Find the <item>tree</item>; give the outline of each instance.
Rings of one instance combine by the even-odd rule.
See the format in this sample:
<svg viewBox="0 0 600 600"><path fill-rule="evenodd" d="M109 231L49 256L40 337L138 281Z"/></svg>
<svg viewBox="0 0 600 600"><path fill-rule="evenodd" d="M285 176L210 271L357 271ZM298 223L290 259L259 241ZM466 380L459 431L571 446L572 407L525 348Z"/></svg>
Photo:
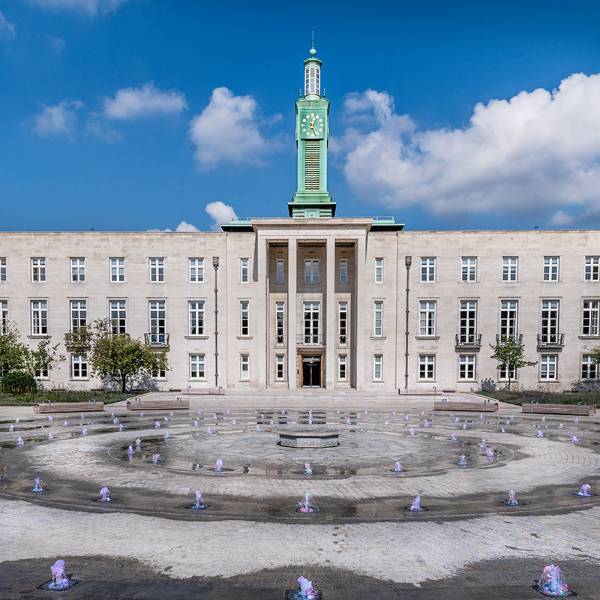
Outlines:
<svg viewBox="0 0 600 600"><path fill-rule="evenodd" d="M75 352L81 351L83 354L85 344L89 344L89 357L92 370L96 375L104 379L119 381L122 392L126 392L128 388L135 380L145 377L151 377L153 372L166 369L168 365L165 351L156 351L146 345L140 340L132 338L129 334L113 334L111 320L97 320L84 337L89 341L81 341L81 347L77 351L77 343L74 344Z"/></svg>
<svg viewBox="0 0 600 600"><path fill-rule="evenodd" d="M0 326L0 374L7 374L14 371L21 371L24 367L25 346L20 341L20 336L17 328L14 323L9 321L4 326Z"/></svg>
<svg viewBox="0 0 600 600"><path fill-rule="evenodd" d="M600 368L600 347L597 347L592 349L591 354L591 359L594 365L598 368Z"/></svg>
<svg viewBox="0 0 600 600"><path fill-rule="evenodd" d="M511 374L520 368L537 365L537 361L525 361L524 354L525 347L512 338L505 338L497 342L496 345L489 345L493 352L491 358L498 362L498 369L506 368L508 372L508 381L507 388L510 392L511 378Z"/></svg>
<svg viewBox="0 0 600 600"><path fill-rule="evenodd" d="M39 341L37 348L33 349L25 347L23 353L23 361L25 369L34 379L38 373L48 372L49 373L54 366L56 362L65 360L65 356L58 354L59 344L51 345L50 339L44 339Z"/></svg>

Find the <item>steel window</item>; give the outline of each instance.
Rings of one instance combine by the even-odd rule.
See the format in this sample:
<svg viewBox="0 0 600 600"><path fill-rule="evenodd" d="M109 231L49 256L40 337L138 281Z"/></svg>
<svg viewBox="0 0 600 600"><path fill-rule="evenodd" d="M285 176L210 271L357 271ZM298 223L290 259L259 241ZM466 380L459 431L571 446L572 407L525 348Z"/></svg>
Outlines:
<svg viewBox="0 0 600 600"><path fill-rule="evenodd" d="M189 273L189 281L192 283L204 283L204 258L198 257L192 257L188 259Z"/></svg>
<svg viewBox="0 0 600 600"><path fill-rule="evenodd" d="M189 336L199 336L204 334L204 324L205 302L204 300L192 300L188 301L189 321Z"/></svg>
<svg viewBox="0 0 600 600"><path fill-rule="evenodd" d="M85 276L85 257L73 257L70 259L71 277L71 282L84 282L86 277Z"/></svg>

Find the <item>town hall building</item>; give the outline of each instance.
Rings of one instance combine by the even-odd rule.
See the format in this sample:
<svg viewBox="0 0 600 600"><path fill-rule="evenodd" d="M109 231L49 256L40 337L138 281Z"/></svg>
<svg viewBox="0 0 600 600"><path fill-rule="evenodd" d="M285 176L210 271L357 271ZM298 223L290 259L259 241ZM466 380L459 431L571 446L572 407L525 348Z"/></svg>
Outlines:
<svg viewBox="0 0 600 600"><path fill-rule="evenodd" d="M328 185L329 100L321 94L321 62L313 48L304 63L304 94L296 101L297 189L288 205L288 217L236 220L222 226L221 232L0 232L0 327L13 320L23 339L33 346L44 337L60 343L67 360L38 375L45 388L90 389L102 385L92 375L86 354L71 352L68 336L98 319L110 319L114 334L126 333L167 354L169 369L155 374L151 385L164 390L223 389L227 391L296 390L300 388L351 389L373 393L444 390L466 391L478 388L482 379L506 382L510 376L522 388L569 389L575 380L599 378L590 353L600 342L600 231L409 231L393 218L339 218ZM525 358L537 364L511 374L491 358L492 346L510 339L525 346Z"/></svg>

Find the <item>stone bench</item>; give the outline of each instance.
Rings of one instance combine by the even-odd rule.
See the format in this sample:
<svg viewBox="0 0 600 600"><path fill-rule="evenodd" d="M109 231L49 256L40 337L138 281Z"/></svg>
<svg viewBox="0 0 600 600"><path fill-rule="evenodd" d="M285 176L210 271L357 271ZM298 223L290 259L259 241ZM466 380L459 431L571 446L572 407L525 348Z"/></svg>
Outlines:
<svg viewBox="0 0 600 600"><path fill-rule="evenodd" d="M522 413L529 414L549 414L566 415L589 416L595 415L596 409L594 405L555 404L533 403L524 403L522 406Z"/></svg>
<svg viewBox="0 0 600 600"><path fill-rule="evenodd" d="M434 401L434 411L444 411L467 412L498 412L498 402L473 402L451 401Z"/></svg>
<svg viewBox="0 0 600 600"><path fill-rule="evenodd" d="M161 400L143 399L127 400L127 410L133 411L156 410L160 411L183 410L189 410L189 400L180 398L173 400Z"/></svg>
<svg viewBox="0 0 600 600"><path fill-rule="evenodd" d="M104 403L102 402L54 402L49 403L37 403L33 405L34 413L46 414L49 413L61 413L84 412L100 412L104 411Z"/></svg>

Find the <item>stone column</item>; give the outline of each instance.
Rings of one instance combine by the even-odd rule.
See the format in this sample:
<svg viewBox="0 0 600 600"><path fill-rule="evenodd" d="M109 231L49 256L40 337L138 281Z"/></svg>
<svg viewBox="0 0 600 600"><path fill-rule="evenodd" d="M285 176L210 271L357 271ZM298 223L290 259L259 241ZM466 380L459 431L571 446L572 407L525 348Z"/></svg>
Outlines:
<svg viewBox="0 0 600 600"><path fill-rule="evenodd" d="M289 389L296 389L297 385L296 366L297 330L297 244L296 238L289 238L288 245L287 275L288 281L287 315L288 335L288 351L287 355L288 379L288 385Z"/></svg>
<svg viewBox="0 0 600 600"><path fill-rule="evenodd" d="M259 388L263 389L267 387L268 375L268 362L270 358L269 344L267 339L268 331L268 321L269 317L268 313L269 301L268 278L268 244L267 239L259 236L257 246L257 252L258 256L256 273L257 277L257 282L263 292L259 297L258 305L253 313L251 304L251 310L250 315L251 323L250 328L256 327L256 334L257 340L256 347L258 351L256 359L257 365L257 384ZM256 316L256 322L254 320L253 314ZM251 365L251 375L252 373L252 363Z"/></svg>
<svg viewBox="0 0 600 600"><path fill-rule="evenodd" d="M324 334L326 355L325 374L326 389L333 389L335 380L335 373L336 369L335 360L335 340L336 336L335 317L336 312L335 291L335 237L328 237L326 243L326 295L325 299L326 307L326 316L323 334Z"/></svg>
<svg viewBox="0 0 600 600"><path fill-rule="evenodd" d="M367 302L365 282L365 277L366 267L365 263L366 257L366 234L361 236L357 239L356 250L356 274L355 291L352 308L354 315L352 322L354 326L354 330L351 334L351 352L354 359L356 388L360 390L365 389L365 379L366 359L364 349L359 348L359 341L368 339L368 333L367 329L369 322L368 315L369 308Z"/></svg>

